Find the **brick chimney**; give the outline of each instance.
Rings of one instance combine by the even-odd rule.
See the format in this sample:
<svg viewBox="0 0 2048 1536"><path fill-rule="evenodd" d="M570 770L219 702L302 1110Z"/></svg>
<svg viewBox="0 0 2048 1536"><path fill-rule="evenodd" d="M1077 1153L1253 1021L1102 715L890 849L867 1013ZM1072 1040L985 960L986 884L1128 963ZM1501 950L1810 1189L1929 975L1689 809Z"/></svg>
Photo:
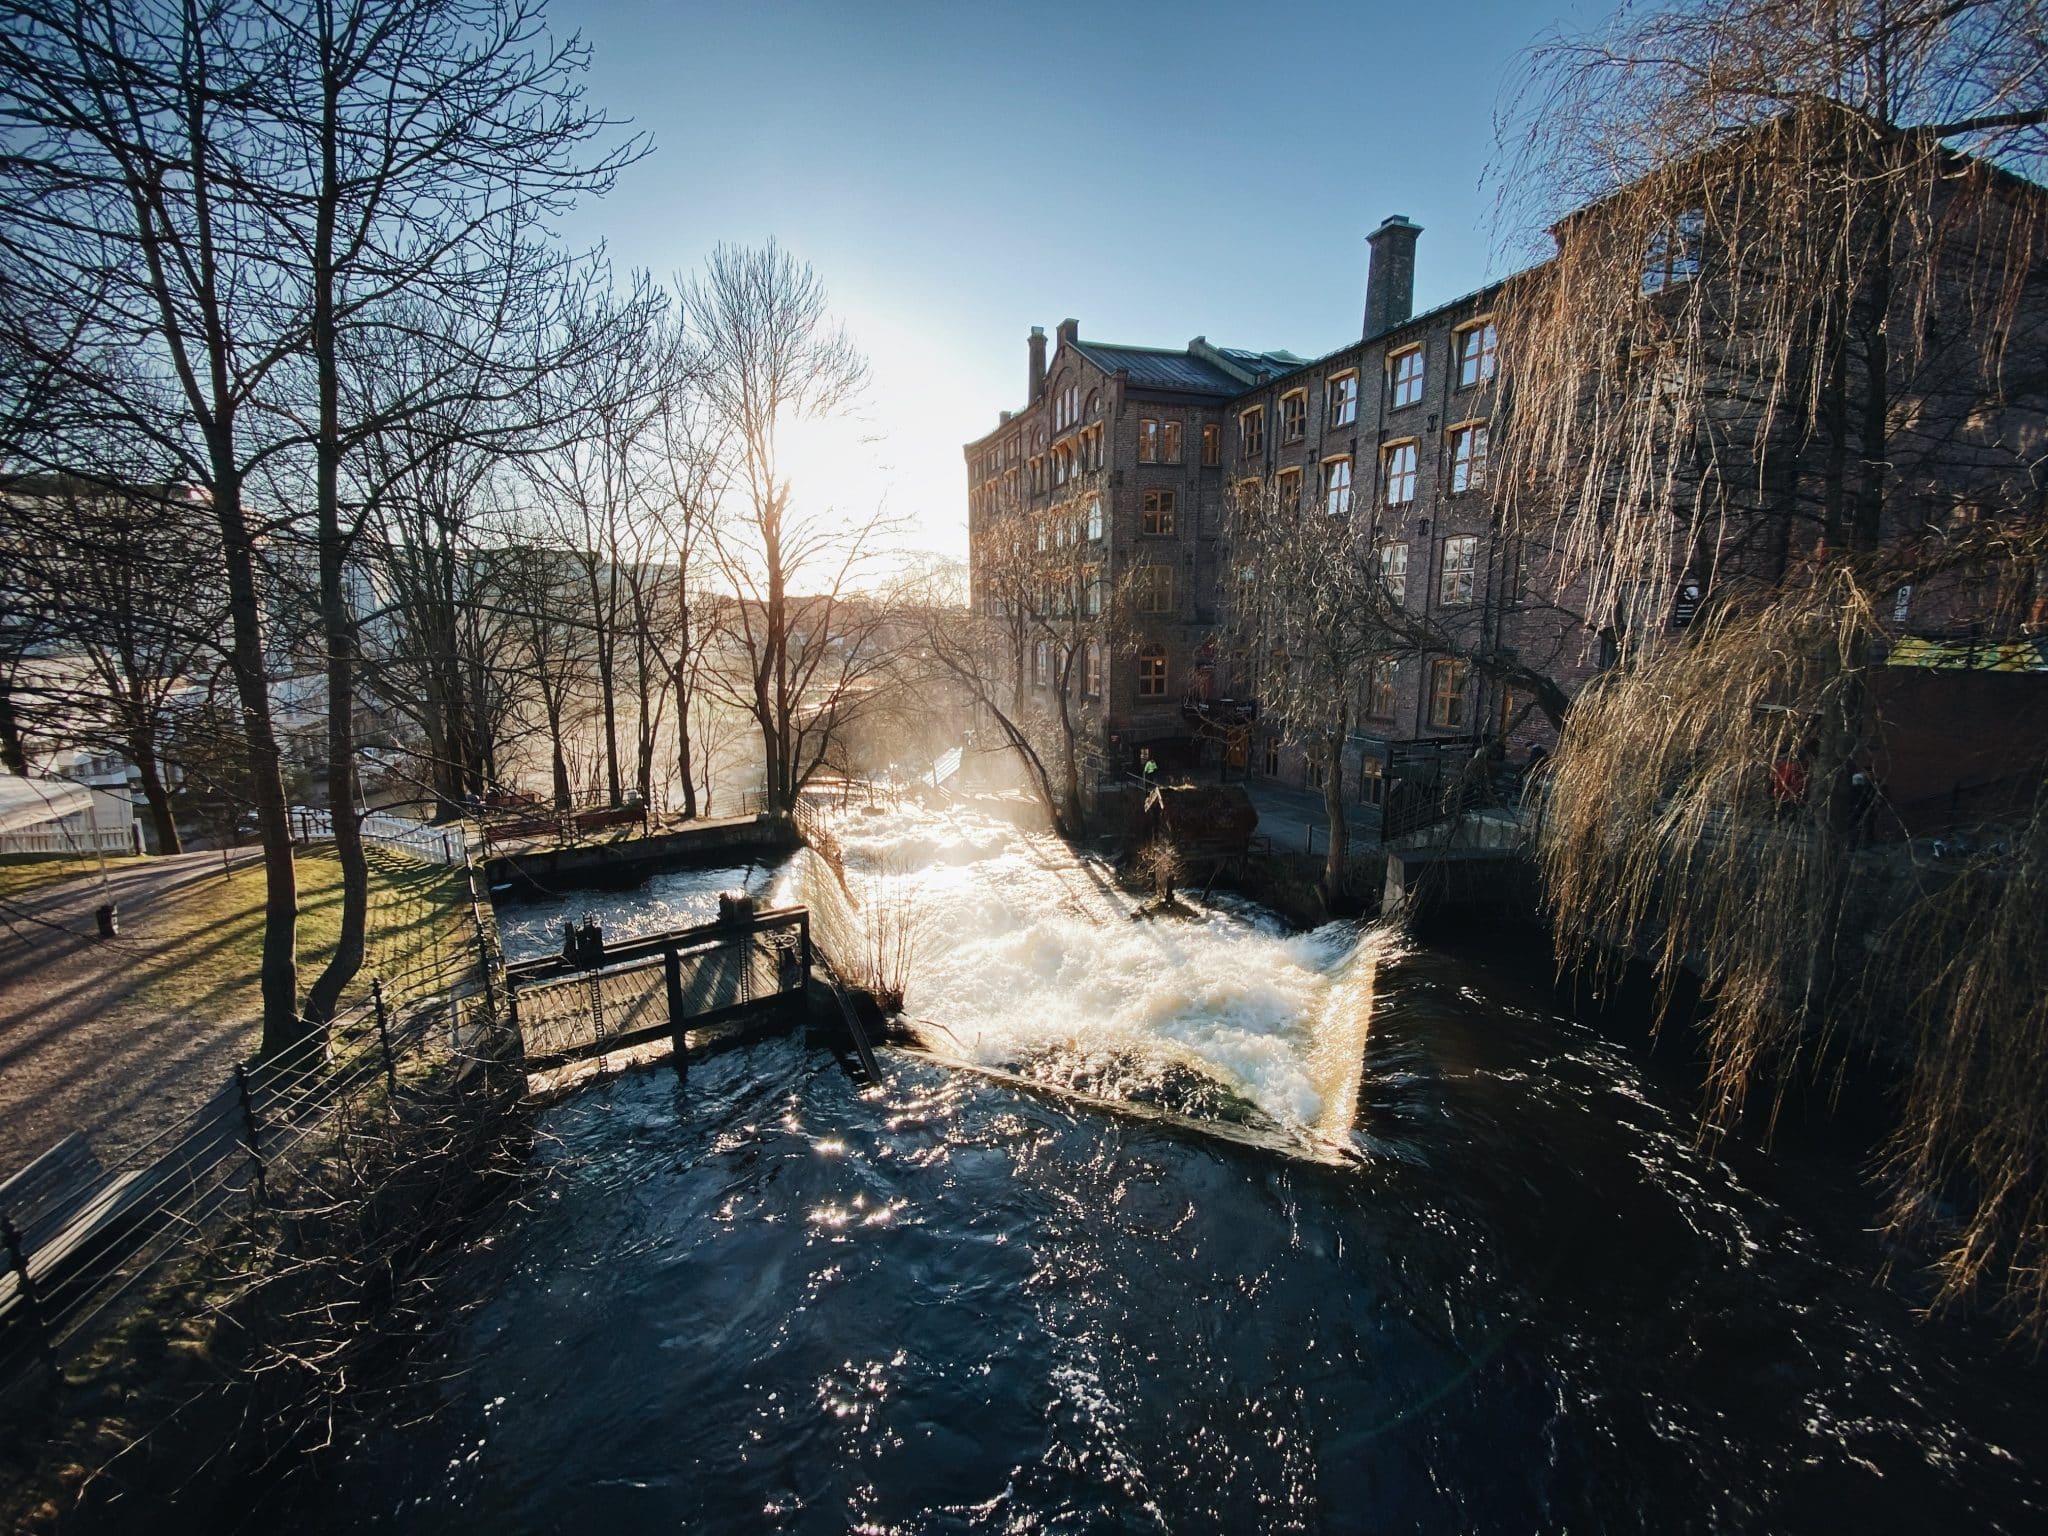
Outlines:
<svg viewBox="0 0 2048 1536"><path fill-rule="evenodd" d="M1363 335L1369 339L1404 322L1412 316L1415 250L1421 227L1402 215L1390 216L1367 237L1370 251Z"/></svg>
<svg viewBox="0 0 2048 1536"><path fill-rule="evenodd" d="M1047 344L1045 332L1042 326L1032 326L1029 337L1029 381L1028 404L1036 404L1043 396L1047 369Z"/></svg>

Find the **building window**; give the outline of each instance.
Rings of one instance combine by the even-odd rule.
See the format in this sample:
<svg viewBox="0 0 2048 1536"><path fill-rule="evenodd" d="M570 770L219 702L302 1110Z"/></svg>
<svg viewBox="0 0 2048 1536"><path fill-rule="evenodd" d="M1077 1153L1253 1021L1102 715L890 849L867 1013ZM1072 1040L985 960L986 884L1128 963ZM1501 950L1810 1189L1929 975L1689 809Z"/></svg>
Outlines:
<svg viewBox="0 0 2048 1536"><path fill-rule="evenodd" d="M1379 721L1392 721L1396 711L1396 663L1391 657L1372 660L1369 667L1365 711L1367 718Z"/></svg>
<svg viewBox="0 0 2048 1536"><path fill-rule="evenodd" d="M1053 431L1062 433L1081 419L1081 385L1068 385L1053 397Z"/></svg>
<svg viewBox="0 0 2048 1536"><path fill-rule="evenodd" d="M1143 463L1159 463L1159 424L1155 419L1141 418L1138 425L1138 462Z"/></svg>
<svg viewBox="0 0 2048 1536"><path fill-rule="evenodd" d="M1488 320L1459 331L1457 335L1457 351L1460 388L1470 387L1494 378L1497 356L1497 331L1493 321Z"/></svg>
<svg viewBox="0 0 2048 1536"><path fill-rule="evenodd" d="M1326 461L1323 466L1323 493L1326 513L1334 517L1348 517L1351 511L1352 477L1352 459L1348 456Z"/></svg>
<svg viewBox="0 0 2048 1536"><path fill-rule="evenodd" d="M1408 547L1406 543L1389 543L1380 548L1380 571L1381 581L1391 603L1397 607L1405 605Z"/></svg>
<svg viewBox="0 0 2048 1536"><path fill-rule="evenodd" d="M1220 454L1221 432L1218 425L1212 423L1203 425L1201 435L1201 461L1203 465L1212 467L1220 464Z"/></svg>
<svg viewBox="0 0 2048 1536"><path fill-rule="evenodd" d="M1263 451L1263 407L1255 407L1240 413L1241 456L1254 458Z"/></svg>
<svg viewBox="0 0 2048 1536"><path fill-rule="evenodd" d="M1160 463L1179 464L1182 460L1182 424L1177 421L1164 421L1160 423L1159 437Z"/></svg>
<svg viewBox="0 0 2048 1536"><path fill-rule="evenodd" d="M1167 690L1167 662L1164 652L1157 648L1149 648L1139 652L1137 659L1138 697L1143 698L1154 698L1165 697Z"/></svg>
<svg viewBox="0 0 2048 1536"><path fill-rule="evenodd" d="M1466 668L1465 662L1449 658L1442 658L1432 661L1430 672L1430 725L1437 728L1456 729L1464 726L1466 716L1464 695Z"/></svg>
<svg viewBox="0 0 2048 1536"><path fill-rule="evenodd" d="M1301 495L1301 473L1299 469L1290 468L1279 471L1276 477L1276 499L1279 510L1290 513L1299 510Z"/></svg>
<svg viewBox="0 0 2048 1536"><path fill-rule="evenodd" d="M1102 608L1104 578L1100 567L1092 565L1084 568L1082 575L1082 612L1085 617L1093 618L1100 615Z"/></svg>
<svg viewBox="0 0 2048 1536"><path fill-rule="evenodd" d="M1257 509L1261 498L1261 483L1256 479L1245 479L1238 482L1237 490L1240 512L1249 513Z"/></svg>
<svg viewBox="0 0 2048 1536"><path fill-rule="evenodd" d="M1142 492L1141 533L1154 536L1171 536L1175 531L1176 492L1169 488L1149 488Z"/></svg>
<svg viewBox="0 0 2048 1536"><path fill-rule="evenodd" d="M1136 605L1139 612L1152 615L1170 614L1174 608L1174 574L1172 565L1156 563L1139 567L1136 581Z"/></svg>
<svg viewBox="0 0 2048 1536"><path fill-rule="evenodd" d="M1417 444L1411 440L1389 446L1383 450L1384 475L1386 488L1386 505L1399 506L1410 504L1415 499L1417 475Z"/></svg>
<svg viewBox="0 0 2048 1536"><path fill-rule="evenodd" d="M1049 685L1051 673L1050 643L1041 639L1034 646L1032 667L1033 671L1032 681L1036 686L1044 687Z"/></svg>
<svg viewBox="0 0 2048 1536"><path fill-rule="evenodd" d="M1262 769L1264 774L1269 777L1277 777L1280 771L1280 740L1274 736L1267 736L1264 745Z"/></svg>
<svg viewBox="0 0 2048 1536"><path fill-rule="evenodd" d="M1305 787L1314 790L1320 790L1325 786L1326 772L1324 763L1312 754L1304 758L1304 773Z"/></svg>
<svg viewBox="0 0 2048 1536"><path fill-rule="evenodd" d="M1698 276L1704 225L1704 209L1689 209L1653 232L1646 248L1640 291L1647 296L1690 282Z"/></svg>
<svg viewBox="0 0 2048 1536"><path fill-rule="evenodd" d="M1082 692L1087 697L1100 697L1102 692L1103 660L1103 648L1100 643L1090 643L1084 652L1083 661Z"/></svg>
<svg viewBox="0 0 2048 1536"><path fill-rule="evenodd" d="M1104 535L1102 499L1098 496L1090 499L1087 517L1087 537L1091 540L1100 541Z"/></svg>
<svg viewBox="0 0 2048 1536"><path fill-rule="evenodd" d="M1355 370L1330 377L1327 388L1327 423L1332 428L1351 424L1356 421L1358 398L1358 376Z"/></svg>
<svg viewBox="0 0 2048 1536"><path fill-rule="evenodd" d="M1485 482L1489 445L1489 429L1486 423L1480 422L1454 429L1452 436L1452 490L1454 494L1480 488Z"/></svg>
<svg viewBox="0 0 2048 1536"><path fill-rule="evenodd" d="M1468 535L1445 538L1443 545L1443 560L1440 574L1439 603L1447 606L1467 604L1473 601L1477 543L1477 537Z"/></svg>
<svg viewBox="0 0 2048 1536"><path fill-rule="evenodd" d="M1280 419L1283 442L1291 443L1301 440L1305 435L1307 411L1307 390L1293 390L1282 396L1280 402Z"/></svg>
<svg viewBox="0 0 2048 1536"><path fill-rule="evenodd" d="M1392 374L1392 406L1397 408L1415 404L1422 399L1424 380L1424 351L1419 345L1394 354L1389 363Z"/></svg>
<svg viewBox="0 0 2048 1536"><path fill-rule="evenodd" d="M1376 807L1384 804L1384 765L1381 759L1374 757L1366 757L1361 761L1359 780L1359 799L1363 804Z"/></svg>

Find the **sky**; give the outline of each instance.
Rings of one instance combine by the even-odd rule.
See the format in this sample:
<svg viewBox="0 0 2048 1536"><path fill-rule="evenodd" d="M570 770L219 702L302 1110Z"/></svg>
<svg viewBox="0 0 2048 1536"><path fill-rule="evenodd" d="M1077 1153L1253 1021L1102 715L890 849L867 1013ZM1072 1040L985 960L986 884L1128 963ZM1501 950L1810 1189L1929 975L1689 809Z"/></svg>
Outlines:
<svg viewBox="0 0 2048 1536"><path fill-rule="evenodd" d="M653 148L608 197L579 208L562 226L573 243L604 242L615 265L670 280L693 270L716 244L777 241L816 269L872 373L859 419L807 431L791 443L788 467L798 508L833 517L863 515L880 505L905 522L904 545L963 557L967 495L962 447L1025 402L1027 331L1076 317L1083 339L1179 347L1198 334L1218 344L1320 355L1359 334L1370 229L1397 212L1422 224L1414 301L1425 310L1523 264L1528 232L1493 232L1495 121L1519 54L1546 32L1589 26L1605 10L1459 0L1432 3L1031 4L797 0L550 0L548 25L590 43L589 100L651 136Z"/></svg>

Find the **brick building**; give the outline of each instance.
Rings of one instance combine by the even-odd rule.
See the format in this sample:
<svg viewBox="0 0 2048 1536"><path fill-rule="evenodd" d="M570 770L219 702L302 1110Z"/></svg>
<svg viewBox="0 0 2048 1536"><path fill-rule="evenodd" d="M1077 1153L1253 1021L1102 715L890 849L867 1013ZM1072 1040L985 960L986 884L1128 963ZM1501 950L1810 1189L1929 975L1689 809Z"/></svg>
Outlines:
<svg viewBox="0 0 2048 1536"><path fill-rule="evenodd" d="M1513 671L1569 697L1625 650L1684 626L1720 583L1736 577L1771 583L1831 557L1830 468L1839 482L1843 433L1802 406L1796 388L1770 415L1768 454L1752 443L1758 416L1740 411L1701 428L1713 467L1701 473L1693 528L1680 531L1661 566L1620 591L1560 595L1546 549L1504 533L1488 482L1497 415L1495 306L1513 278L1416 315L1411 300L1420 227L1397 215L1372 232L1361 337L1316 359L1216 347L1199 337L1182 350L1083 341L1073 320L1060 324L1050 358L1040 329L1030 335L1027 405L967 449L972 547L1011 517L1082 543L1089 570L1137 578L1139 626L1078 671L1082 709L1099 768L1127 768L1148 754L1165 764L1243 769L1314 789L1319 771L1264 721L1233 732L1215 727L1253 715L1257 678L1231 674L1228 515L1234 497L1347 517L1375 555L1381 582L1414 632L1360 677L1344 764L1346 795L1378 804L1388 775L1438 749L1454 755L1501 735L1515 754L1549 736ZM2039 187L1958 157L1936 199L1969 185L1977 200L1936 204L1943 239L1973 253L1954 265L1961 284L1893 317L1921 333L1914 366L1887 365L1897 419L1886 427L1883 547L1912 553L1979 522L2041 515L2032 444L2048 439L2048 378L2031 366L2048 342L2048 277L2039 245L2014 262L1981 253L2047 214ZM1655 373L1659 325L1697 297L1732 357L1748 349L1738 316L1748 291L1702 279L1702 213L1695 208L1650 233L1631 322L1637 387L1683 387ZM1951 577L1890 593L1890 617L1899 635L1983 636L1992 609L2018 610ZM1600 227L1597 206L1558 227L1561 251ZM1018 691L1047 693L1055 679L1020 653ZM2032 571L2030 636L2048 625L2043 572ZM2002 357L1981 345L1994 321L2007 341Z"/></svg>
<svg viewBox="0 0 2048 1536"><path fill-rule="evenodd" d="M1234 675L1227 645L1228 517L1233 497L1308 498L1332 514L1348 516L1374 543L1390 594L1467 644L1513 623L1519 558L1497 534L1485 484L1496 338L1490 310L1497 284L1418 316L1411 312L1418 225L1395 216L1373 233L1362 339L1312 361L1290 353L1217 347L1200 336L1178 350L1084 341L1072 319L1058 325L1049 357L1042 328L1029 336L1027 405L967 449L971 548L1001 519L1020 518L1085 541L1105 583L1135 579L1136 630L1080 669L1081 706L1100 768L1130 767L1148 753L1169 765L1254 771L1305 784L1314 770L1270 728L1218 731L1254 680ZM1470 743L1501 720L1507 692L1452 657L1393 655L1361 683L1354 747L1346 764L1362 798L1376 802L1390 753L1402 742ZM1047 690L1053 681L1028 651L1019 659L1024 689Z"/></svg>

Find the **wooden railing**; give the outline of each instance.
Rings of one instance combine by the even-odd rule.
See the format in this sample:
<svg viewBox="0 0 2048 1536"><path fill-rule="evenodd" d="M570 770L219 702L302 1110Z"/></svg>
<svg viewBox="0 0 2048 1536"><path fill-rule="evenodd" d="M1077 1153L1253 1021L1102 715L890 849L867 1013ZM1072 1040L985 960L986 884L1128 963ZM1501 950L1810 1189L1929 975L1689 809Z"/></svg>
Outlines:
<svg viewBox="0 0 2048 1536"><path fill-rule="evenodd" d="M664 1039L671 1040L681 1066L687 1030L720 1023L802 990L814 961L808 908L797 906L756 912L739 919L668 932L606 946L593 963L563 953L507 966L516 1022L529 1068L543 1068Z"/></svg>

